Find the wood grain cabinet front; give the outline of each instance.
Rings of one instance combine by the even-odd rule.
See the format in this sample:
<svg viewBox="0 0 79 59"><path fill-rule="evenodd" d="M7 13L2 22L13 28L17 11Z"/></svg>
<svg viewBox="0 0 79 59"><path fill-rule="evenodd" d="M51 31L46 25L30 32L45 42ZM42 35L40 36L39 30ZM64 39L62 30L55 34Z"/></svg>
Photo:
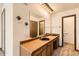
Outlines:
<svg viewBox="0 0 79 59"><path fill-rule="evenodd" d="M33 56L51 56L53 53L53 42L51 42L51 43L43 47L34 53Z"/></svg>
<svg viewBox="0 0 79 59"><path fill-rule="evenodd" d="M41 47L40 49L32 53L34 54L31 55L36 56L42 56L42 53L43 49Z"/></svg>
<svg viewBox="0 0 79 59"><path fill-rule="evenodd" d="M46 54L47 50L47 46L44 46L32 54L34 56L46 56L47 52Z"/></svg>
<svg viewBox="0 0 79 59"><path fill-rule="evenodd" d="M52 55L54 51L53 48L53 42L51 42L51 45L50 52L51 50L50 55Z"/></svg>
<svg viewBox="0 0 79 59"><path fill-rule="evenodd" d="M42 56L46 56L47 54L47 46L45 46L41 49L43 49L42 54Z"/></svg>
<svg viewBox="0 0 79 59"><path fill-rule="evenodd" d="M21 49L20 55L23 56L31 56L31 55L27 50L22 47L21 47L20 51Z"/></svg>
<svg viewBox="0 0 79 59"><path fill-rule="evenodd" d="M59 37L57 36L48 36L49 40L50 41L43 41L39 39L36 39L32 41L27 41L26 43L22 43L20 48L22 49L20 50L21 52L20 51L22 57L23 56L52 56L54 51L54 49L58 48Z"/></svg>
<svg viewBox="0 0 79 59"><path fill-rule="evenodd" d="M53 53L53 42L51 42L46 46L48 46L47 49L47 56L51 56Z"/></svg>

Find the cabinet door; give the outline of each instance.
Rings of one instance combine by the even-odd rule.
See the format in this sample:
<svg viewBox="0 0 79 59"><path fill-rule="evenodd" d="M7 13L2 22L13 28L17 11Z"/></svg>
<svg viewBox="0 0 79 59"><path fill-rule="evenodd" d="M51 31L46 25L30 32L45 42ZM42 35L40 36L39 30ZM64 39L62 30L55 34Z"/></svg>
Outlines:
<svg viewBox="0 0 79 59"><path fill-rule="evenodd" d="M42 54L42 56L46 56L47 48L47 46L45 46L41 49L43 49Z"/></svg>
<svg viewBox="0 0 79 59"><path fill-rule="evenodd" d="M52 55L54 51L53 50L53 42L51 42L51 45L50 52L51 50L50 55Z"/></svg>
<svg viewBox="0 0 79 59"><path fill-rule="evenodd" d="M51 45L49 44L47 48L47 56L50 56L51 50Z"/></svg>
<svg viewBox="0 0 79 59"><path fill-rule="evenodd" d="M57 39L53 42L53 46L54 50L58 48L58 39L56 38Z"/></svg>

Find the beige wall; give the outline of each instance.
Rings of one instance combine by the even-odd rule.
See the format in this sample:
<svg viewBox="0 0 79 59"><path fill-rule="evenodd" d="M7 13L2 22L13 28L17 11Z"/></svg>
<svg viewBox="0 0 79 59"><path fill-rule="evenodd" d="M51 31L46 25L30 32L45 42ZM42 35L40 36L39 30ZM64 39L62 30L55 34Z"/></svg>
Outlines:
<svg viewBox="0 0 79 59"><path fill-rule="evenodd" d="M58 13L52 15L52 33L56 33L60 34L60 43L59 43L61 46L62 42L62 23L61 25L62 21L62 16L73 15L71 14L76 14L76 27L77 25L76 32L77 30L76 35L77 39L76 43L77 41L76 45L78 46L76 46L79 51L79 8L77 8L72 10L71 10Z"/></svg>

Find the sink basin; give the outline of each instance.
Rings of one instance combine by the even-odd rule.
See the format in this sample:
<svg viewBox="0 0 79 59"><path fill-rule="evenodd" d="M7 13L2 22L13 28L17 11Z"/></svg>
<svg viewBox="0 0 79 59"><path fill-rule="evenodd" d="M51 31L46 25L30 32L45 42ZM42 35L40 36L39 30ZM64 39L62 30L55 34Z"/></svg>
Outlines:
<svg viewBox="0 0 79 59"><path fill-rule="evenodd" d="M50 39L48 38L41 38L41 40L45 40L46 41Z"/></svg>

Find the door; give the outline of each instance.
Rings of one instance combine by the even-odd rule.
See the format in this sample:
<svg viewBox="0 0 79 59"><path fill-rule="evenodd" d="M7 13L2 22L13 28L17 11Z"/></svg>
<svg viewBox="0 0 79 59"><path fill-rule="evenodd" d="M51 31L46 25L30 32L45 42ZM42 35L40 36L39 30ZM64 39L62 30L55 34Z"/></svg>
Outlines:
<svg viewBox="0 0 79 59"><path fill-rule="evenodd" d="M31 21L30 19L30 37L36 37L38 32L37 33L38 29L38 25L37 21Z"/></svg>
<svg viewBox="0 0 79 59"><path fill-rule="evenodd" d="M72 16L73 17L68 17L63 19L63 31L64 35L63 33L64 37L63 40L64 38L64 42L74 44L74 17Z"/></svg>

